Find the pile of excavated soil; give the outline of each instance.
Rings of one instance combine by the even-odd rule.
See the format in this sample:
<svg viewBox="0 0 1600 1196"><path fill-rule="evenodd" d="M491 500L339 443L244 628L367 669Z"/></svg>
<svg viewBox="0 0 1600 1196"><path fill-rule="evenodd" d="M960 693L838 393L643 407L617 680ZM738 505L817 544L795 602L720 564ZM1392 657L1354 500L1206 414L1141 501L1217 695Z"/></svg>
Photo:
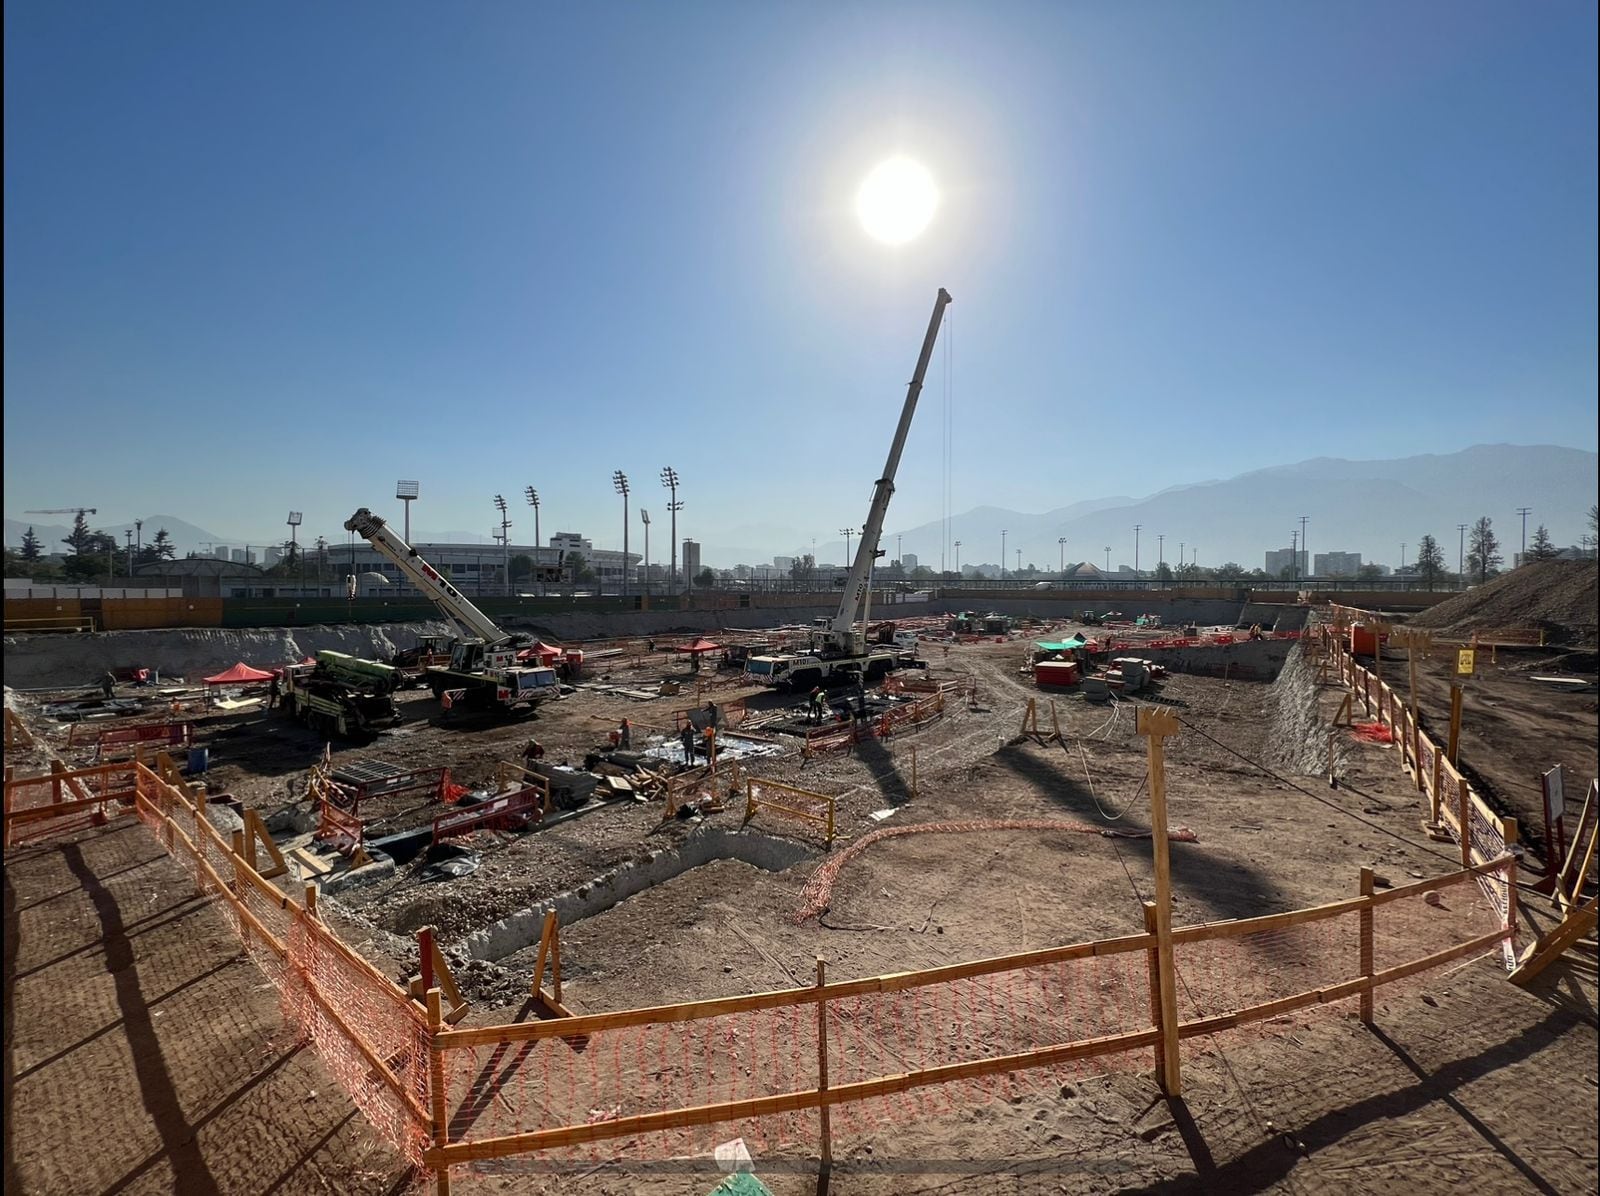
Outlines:
<svg viewBox="0 0 1600 1196"><path fill-rule="evenodd" d="M1411 619L1411 625L1459 635L1492 629L1537 627L1545 630L1548 643L1592 648L1600 642L1600 629L1597 625L1597 607L1600 603L1600 570L1595 561L1547 561L1528 564L1450 599Z"/></svg>

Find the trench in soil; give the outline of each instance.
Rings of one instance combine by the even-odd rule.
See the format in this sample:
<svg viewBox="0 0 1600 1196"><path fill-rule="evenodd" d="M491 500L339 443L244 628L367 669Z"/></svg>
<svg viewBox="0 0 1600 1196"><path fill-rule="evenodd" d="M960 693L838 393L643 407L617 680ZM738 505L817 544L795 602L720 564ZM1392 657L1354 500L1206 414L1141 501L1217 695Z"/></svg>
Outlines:
<svg viewBox="0 0 1600 1196"><path fill-rule="evenodd" d="M673 848L655 850L620 865L587 882L473 932L463 940L463 949L473 958L495 962L539 942L546 913L554 909L563 928L613 907L629 898L701 866L721 860L735 860L771 872L780 872L814 856L815 850L805 844L751 831L702 826Z"/></svg>

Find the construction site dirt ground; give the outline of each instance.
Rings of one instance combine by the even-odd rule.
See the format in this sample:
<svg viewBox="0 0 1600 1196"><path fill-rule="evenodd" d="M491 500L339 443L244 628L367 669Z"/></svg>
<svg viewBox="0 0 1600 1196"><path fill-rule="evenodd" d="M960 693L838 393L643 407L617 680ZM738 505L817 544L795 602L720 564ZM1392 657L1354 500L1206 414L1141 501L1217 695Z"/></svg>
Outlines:
<svg viewBox="0 0 1600 1196"><path fill-rule="evenodd" d="M834 1192L1358 1189L1594 1190L1596 1178L1596 984L1592 947L1557 964L1528 991L1508 985L1498 953L1379 990L1375 1030L1355 1021L1353 1002L1296 1013L1255 1029L1184 1044L1185 1101L1161 1099L1145 1056L1102 1068L1053 1069L1024 1083L972 1082L879 1103L835 1144ZM562 929L564 1002L582 1013L809 984L821 956L831 979L848 979L1138 931L1153 888L1149 839L1102 837L1100 829L1148 830L1144 743L1134 732L1134 710L1055 700L1065 743L1017 741L1024 703L1036 697L1048 732L1049 703L1019 671L1021 643L932 647L936 675L971 674L979 684L977 709L955 700L940 719L848 753L803 762L796 747L749 763L751 773L837 797L841 847L879 827L979 819L1059 819L1075 828L915 834L876 843L842 869L823 917L794 924L805 881L828 854L806 829L761 811L750 828L803 845L800 862L775 872L726 858L698 866ZM1455 847L1428 841L1418 827L1426 810L1389 747L1337 735L1337 790L1321 775L1337 693L1288 674L1278 685L1173 676L1152 696L1186 723L1166 747L1170 820L1197 840L1172 844L1175 924L1276 912L1353 895L1362 865L1395 886L1459 866ZM433 924L448 952L471 933L652 850L669 850L697 827L661 819L661 806L623 802L527 835L481 833L466 840L483 862L462 879L422 882L420 860L373 884L324 899L325 916L397 980L415 972L414 929ZM333 744L333 757L372 757L420 768L448 766L461 784L489 785L495 762L516 759L531 732L554 760L580 761L626 715L636 740L666 730L684 698L639 702L584 690L520 725L440 726L431 697L408 695L403 728L359 749ZM299 796L324 743L288 720L260 714L204 729L213 786L263 809ZM577 1167L584 1192L706 1192L720 1175L702 1150L740 1130L721 1125L695 1137L598 1146ZM475 1026L525 1016L532 951L457 968ZM464 1191L564 1191L574 1181L523 1157L460 1175ZM778 1194L816 1190L815 1163L803 1145L757 1155L754 1170ZM1586 710L1527 710L1555 741L1595 741L1593 698ZM1480 769L1505 746L1486 724L1481 748L1465 739L1463 757ZM1523 940L1552 924L1547 901L1526 897ZM416 826L438 809L396 799L393 821ZM739 827L743 803L733 803L708 824ZM86 1115L64 1099L57 1120ZM47 958L75 945L32 945Z"/></svg>

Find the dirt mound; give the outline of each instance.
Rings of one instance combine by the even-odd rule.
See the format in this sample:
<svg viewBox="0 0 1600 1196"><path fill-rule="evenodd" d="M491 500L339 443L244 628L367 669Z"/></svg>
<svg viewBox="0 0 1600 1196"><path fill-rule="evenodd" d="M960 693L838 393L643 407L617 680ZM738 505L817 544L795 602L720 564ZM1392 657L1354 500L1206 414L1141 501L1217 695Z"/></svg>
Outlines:
<svg viewBox="0 0 1600 1196"><path fill-rule="evenodd" d="M1594 561L1547 561L1529 564L1465 592L1410 620L1412 625L1457 634L1504 628L1542 628L1549 643L1594 647L1600 640L1596 609L1600 602L1600 569Z"/></svg>

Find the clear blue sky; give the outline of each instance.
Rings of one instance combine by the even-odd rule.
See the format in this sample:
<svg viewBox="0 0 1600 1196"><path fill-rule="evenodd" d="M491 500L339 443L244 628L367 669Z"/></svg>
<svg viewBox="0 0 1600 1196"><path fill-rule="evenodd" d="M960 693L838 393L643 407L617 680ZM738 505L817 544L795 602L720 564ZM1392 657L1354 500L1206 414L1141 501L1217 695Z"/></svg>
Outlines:
<svg viewBox="0 0 1600 1196"><path fill-rule="evenodd" d="M15 519L24 508L97 505L101 523L161 511L234 537L279 536L289 507L331 538L356 505L391 508L396 477L423 482L414 527L489 531L494 493L540 488L544 533L573 528L618 547L621 519L610 471L626 469L665 541L661 465L684 476L682 534L782 553L863 520L937 286L950 288L957 430L951 505L1039 510L1318 456L1399 456L1498 441L1596 446L1596 6L1592 3L747 4L77 3L13 0L5 6L5 509ZM943 189L943 206L922 239L893 250L866 239L850 207L859 178L894 151L924 161ZM939 354L906 454L888 530L940 517L944 352ZM525 505L512 538L532 533Z"/></svg>

